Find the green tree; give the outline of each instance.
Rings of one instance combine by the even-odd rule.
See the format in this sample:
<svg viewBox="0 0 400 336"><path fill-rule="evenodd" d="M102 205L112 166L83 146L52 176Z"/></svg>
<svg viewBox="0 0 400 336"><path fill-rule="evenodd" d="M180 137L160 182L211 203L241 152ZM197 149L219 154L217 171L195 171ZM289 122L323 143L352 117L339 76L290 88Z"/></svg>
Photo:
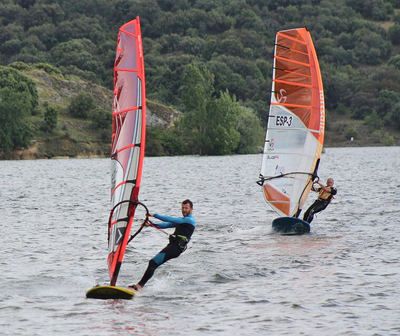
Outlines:
<svg viewBox="0 0 400 336"><path fill-rule="evenodd" d="M19 71L10 67L0 66L0 88L8 88L12 90L25 96L24 100L28 105L28 109L31 114L35 114L38 104L38 94L36 86L34 82L30 79L25 76Z"/></svg>
<svg viewBox="0 0 400 336"><path fill-rule="evenodd" d="M94 109L95 105L94 100L89 94L85 93L81 93L73 98L70 103L68 107L68 111L72 116L85 119L89 116L90 112Z"/></svg>
<svg viewBox="0 0 400 336"><path fill-rule="evenodd" d="M103 109L104 108L96 107L92 112L92 126L94 129L101 130L106 130L111 131L111 112Z"/></svg>
<svg viewBox="0 0 400 336"><path fill-rule="evenodd" d="M1 22L5 25L6 25L13 22L20 22L25 15L26 15L26 10L17 5L10 1L9 3L4 3L3 0L0 4L0 14Z"/></svg>
<svg viewBox="0 0 400 336"><path fill-rule="evenodd" d="M18 53L21 49L23 45L23 44L20 40L16 39L12 39L12 40L5 41L0 47L0 52L1 52L7 55L12 55Z"/></svg>
<svg viewBox="0 0 400 336"><path fill-rule="evenodd" d="M45 23L41 25L37 25L30 28L27 33L30 35L37 36L45 46L49 49L50 49L55 45L58 43L57 37L56 34L56 27L54 24L50 23Z"/></svg>
<svg viewBox="0 0 400 336"><path fill-rule="evenodd" d="M185 113L182 122L183 129L191 145L193 152L200 154L206 154L207 149L205 143L207 142L206 135L206 131L208 124L208 113L207 109L210 103L214 89L214 77L210 71L202 64L190 64L185 69L183 77L183 84L181 88L181 98Z"/></svg>
<svg viewBox="0 0 400 336"><path fill-rule="evenodd" d="M360 62L365 64L374 65L379 64L383 60L389 58L392 47L389 41L383 38L383 34L379 34L369 30L368 28L363 28L358 30L354 33L355 43L355 47L354 51L356 59Z"/></svg>
<svg viewBox="0 0 400 336"><path fill-rule="evenodd" d="M153 156L178 155L186 154L192 152L188 150L187 145L180 129L178 128L170 128L164 129L157 127L156 128L148 127L146 133L147 131L146 140L146 155Z"/></svg>
<svg viewBox="0 0 400 336"><path fill-rule="evenodd" d="M217 98L213 83L213 76L204 65L192 64L186 68L182 90L182 101L186 112L183 118L181 125L184 135L188 138L190 143L189 148L195 153L206 155L216 155L231 154L238 151L242 153L254 150L255 143L259 141L259 136L262 132L259 122L256 116L249 111L241 106L234 96L231 96L228 91L220 92ZM245 126L242 122L254 128L251 130ZM250 135L251 131L255 133Z"/></svg>
<svg viewBox="0 0 400 336"><path fill-rule="evenodd" d="M207 123L205 127L203 147L204 154L209 155L225 155L234 153L238 146L240 141L240 134L237 129L237 122L241 111L241 107L234 97L232 97L227 91L221 93L219 98L211 100L207 108Z"/></svg>
<svg viewBox="0 0 400 336"><path fill-rule="evenodd" d="M391 58L388 63L389 64L393 66L399 70L400 70L400 55L396 55L392 57Z"/></svg>
<svg viewBox="0 0 400 336"><path fill-rule="evenodd" d="M379 102L377 106L377 111L380 116L383 116L389 113L393 110L394 105L399 102L400 102L400 93L393 91L384 89L380 91L378 96Z"/></svg>
<svg viewBox="0 0 400 336"><path fill-rule="evenodd" d="M390 27L388 32L389 34L389 36L393 44L398 45L400 44L400 24L398 23L397 23Z"/></svg>
<svg viewBox="0 0 400 336"><path fill-rule="evenodd" d="M100 22L98 18L93 18L88 16L82 15L77 15L69 20L63 21L57 25L57 30L55 36L58 38L59 42L66 42L72 40L82 40L86 41L85 43L90 40L92 43L96 43L100 42L104 40L106 36Z"/></svg>
<svg viewBox="0 0 400 336"><path fill-rule="evenodd" d="M245 154L256 153L262 148L264 136L264 130L261 126L259 118L255 115L254 111L248 108L241 107L241 109L238 120L238 124L237 128L240 135L240 141L237 149L237 153L241 154Z"/></svg>
<svg viewBox="0 0 400 336"><path fill-rule="evenodd" d="M45 109L44 114L43 126L43 130L49 133L53 132L56 127L57 127L58 117L58 111L53 107L52 107L47 104L45 104L44 109Z"/></svg>
<svg viewBox="0 0 400 336"><path fill-rule="evenodd" d="M32 133L30 125L28 121L29 116L35 113L38 105L38 96L36 86L33 81L24 76L18 70L8 67L4 67L0 66L0 151L8 152L14 149L28 146L32 137Z"/></svg>
<svg viewBox="0 0 400 336"><path fill-rule="evenodd" d="M31 129L26 117L31 114L31 108L29 99L25 98L28 92L23 93L11 88L4 87L0 87L0 151L6 152L6 153L17 148L22 148L28 146L32 136Z"/></svg>
<svg viewBox="0 0 400 336"><path fill-rule="evenodd" d="M395 105L391 113L387 115L385 122L386 122L388 126L394 127L398 130L400 130L400 102L396 104Z"/></svg>
<svg viewBox="0 0 400 336"><path fill-rule="evenodd" d="M355 10L359 12L364 16L376 20L383 20L387 19L389 14L393 13L393 8L391 3L384 0L347 0L346 2L348 6L352 7Z"/></svg>
<svg viewBox="0 0 400 336"><path fill-rule="evenodd" d="M379 129L383 127L383 119L374 111L373 111L366 116L364 120L365 124L371 129Z"/></svg>
<svg viewBox="0 0 400 336"><path fill-rule="evenodd" d="M76 39L66 42L60 43L51 50L51 56L53 61L56 65L65 66L75 66L80 69L90 71L95 71L99 67L99 63L96 59L94 52L97 49L94 43L87 39Z"/></svg>

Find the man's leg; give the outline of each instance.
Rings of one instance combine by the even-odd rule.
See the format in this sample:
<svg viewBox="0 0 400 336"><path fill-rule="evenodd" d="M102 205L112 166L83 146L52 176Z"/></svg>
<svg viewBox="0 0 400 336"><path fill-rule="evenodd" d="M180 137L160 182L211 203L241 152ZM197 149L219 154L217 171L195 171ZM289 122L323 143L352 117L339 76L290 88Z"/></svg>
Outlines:
<svg viewBox="0 0 400 336"><path fill-rule="evenodd" d="M148 267L139 283L137 284L141 287L144 287L146 283L150 280L154 273L156 269L164 263L173 258L175 258L179 256L182 252L182 250L175 244L169 244L161 251L154 257L149 261Z"/></svg>
<svg viewBox="0 0 400 336"><path fill-rule="evenodd" d="M322 211L323 210L327 207L329 203L324 201L318 201L318 205L317 203L313 210L313 214L315 214Z"/></svg>
<svg viewBox="0 0 400 336"><path fill-rule="evenodd" d="M309 223L311 223L314 217L314 214L318 213L325 209L329 203L327 202L316 200L310 207L305 214L303 219Z"/></svg>
<svg viewBox="0 0 400 336"><path fill-rule="evenodd" d="M317 204L318 201L317 200L309 207L304 215L303 220L309 223L313 220L314 212L314 208Z"/></svg>

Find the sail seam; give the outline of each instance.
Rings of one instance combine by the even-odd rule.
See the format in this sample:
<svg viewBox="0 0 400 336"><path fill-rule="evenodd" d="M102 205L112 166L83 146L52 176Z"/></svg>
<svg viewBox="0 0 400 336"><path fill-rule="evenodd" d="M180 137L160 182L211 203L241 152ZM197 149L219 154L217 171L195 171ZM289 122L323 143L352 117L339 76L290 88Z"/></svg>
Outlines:
<svg viewBox="0 0 400 336"><path fill-rule="evenodd" d="M310 84L305 84L294 82L277 79L275 79L272 81L279 83L295 86L303 87L308 88L312 88L312 85Z"/></svg>
<svg viewBox="0 0 400 336"><path fill-rule="evenodd" d="M307 56L309 56L309 54L295 49L290 48L280 44L274 44L278 47L279 47L289 50L291 52L293 52L301 54Z"/></svg>
<svg viewBox="0 0 400 336"><path fill-rule="evenodd" d="M289 73L295 74L301 76L312 79L312 76L310 75L308 75L297 72L285 69L274 67L274 69L282 71Z"/></svg>
<svg viewBox="0 0 400 336"><path fill-rule="evenodd" d="M276 59L285 61L291 63L295 64L302 65L309 68L311 64L302 62L299 61L291 60L287 58L281 56L275 55L275 57Z"/></svg>
<svg viewBox="0 0 400 336"><path fill-rule="evenodd" d="M301 44L307 46L307 43L306 42L295 38L290 36L283 33L279 33L279 36L287 39L292 40Z"/></svg>

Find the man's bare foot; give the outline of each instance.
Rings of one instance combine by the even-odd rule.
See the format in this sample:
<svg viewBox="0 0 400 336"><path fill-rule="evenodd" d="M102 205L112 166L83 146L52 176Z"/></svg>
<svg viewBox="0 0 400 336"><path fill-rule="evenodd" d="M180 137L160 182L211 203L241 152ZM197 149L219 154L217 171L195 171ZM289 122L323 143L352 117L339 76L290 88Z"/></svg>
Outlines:
<svg viewBox="0 0 400 336"><path fill-rule="evenodd" d="M143 287L141 285L137 284L135 285L134 283L133 285L129 285L128 288L131 288L135 290L136 291L140 291Z"/></svg>

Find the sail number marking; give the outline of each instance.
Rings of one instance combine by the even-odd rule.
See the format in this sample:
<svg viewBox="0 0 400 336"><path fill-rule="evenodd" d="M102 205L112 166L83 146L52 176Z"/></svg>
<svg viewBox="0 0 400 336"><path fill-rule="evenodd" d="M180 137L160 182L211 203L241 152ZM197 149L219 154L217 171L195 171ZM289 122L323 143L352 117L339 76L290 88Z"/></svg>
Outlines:
<svg viewBox="0 0 400 336"><path fill-rule="evenodd" d="M275 120L276 126L285 126L290 127L292 125L293 117L291 116L285 116L277 115L276 118L276 122Z"/></svg>

